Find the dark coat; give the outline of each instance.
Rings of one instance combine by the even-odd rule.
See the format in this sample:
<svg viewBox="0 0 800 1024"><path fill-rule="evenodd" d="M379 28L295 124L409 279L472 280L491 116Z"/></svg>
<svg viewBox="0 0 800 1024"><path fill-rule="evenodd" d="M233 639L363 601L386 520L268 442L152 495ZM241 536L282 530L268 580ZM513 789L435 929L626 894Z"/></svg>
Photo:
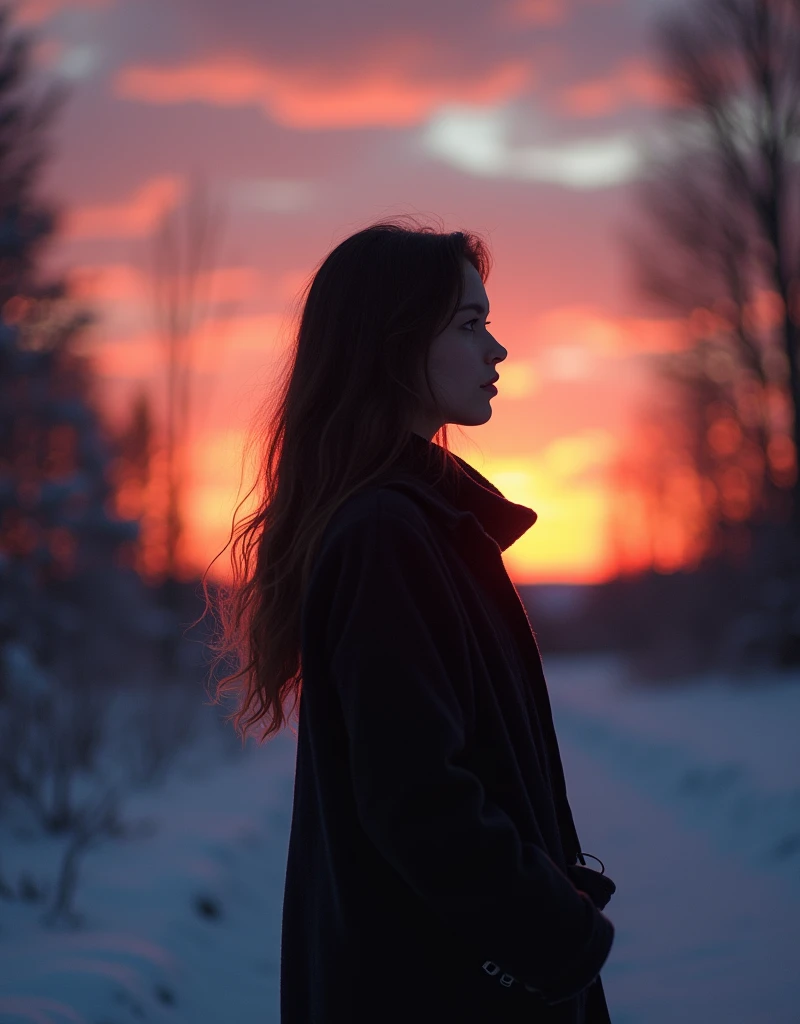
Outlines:
<svg viewBox="0 0 800 1024"><path fill-rule="evenodd" d="M301 693L293 809L283 905L280 996L282 1024L610 1024L599 973L615 937L613 924L569 878L568 867L583 859L568 799L539 651L530 623L500 554L537 520L535 511L509 501L468 463L433 487L428 458L439 458L440 447L414 433L392 474L352 496L339 508L325 530L303 604Z"/></svg>

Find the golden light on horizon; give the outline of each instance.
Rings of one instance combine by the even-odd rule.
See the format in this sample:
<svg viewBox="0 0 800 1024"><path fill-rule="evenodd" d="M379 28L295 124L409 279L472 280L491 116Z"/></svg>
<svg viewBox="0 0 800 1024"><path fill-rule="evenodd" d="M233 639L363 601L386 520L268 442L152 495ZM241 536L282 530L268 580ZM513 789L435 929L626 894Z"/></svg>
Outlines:
<svg viewBox="0 0 800 1024"><path fill-rule="evenodd" d="M606 527L609 505L608 485L602 479L602 468L613 456L616 444L607 431L595 430L571 437L559 438L534 457L465 458L494 483L509 500L536 510L538 519L526 534L503 555L509 575L519 584L549 581L593 582L609 577L616 568L609 560ZM211 440L205 450L205 478L194 485L191 504L194 514L187 546L187 559L204 571L229 543L235 505L246 496L253 479L252 472L240 484L244 431L230 430ZM210 578L230 581L230 546L209 571ZM254 508L255 495L251 495L235 516L239 524ZM586 472L587 481L579 479Z"/></svg>
<svg viewBox="0 0 800 1024"><path fill-rule="evenodd" d="M558 581L595 582L618 571L607 535L611 496L605 474L622 442L619 426L571 428L577 410L586 423L608 418L608 382L629 390L636 385L624 360L629 345L645 351L675 345L675 323L607 316L588 306L552 308L531 319L508 316L503 336L510 354L501 366L501 391L495 413L490 455L480 432L472 433L466 450L460 450L457 431L453 436L454 449L488 477L509 499L535 509L539 521L505 556L507 568L516 582ZM253 418L283 367L291 321L286 308L283 312L247 313L208 321L195 349L198 390L193 416L193 441L189 452L184 549L186 565L220 579L230 579L229 551L211 565L230 543L234 512L254 480L256 447L251 445L246 468L242 464ZM164 351L158 336L151 331L96 346L97 366L110 387L125 390L150 382L158 416L163 400ZM231 267L221 278L226 295L251 290L257 278ZM109 292L127 296L132 278L118 269L108 279ZM646 561L647 547L643 539L633 561ZM253 507L248 507L237 512L237 525ZM550 439L537 442L540 431Z"/></svg>

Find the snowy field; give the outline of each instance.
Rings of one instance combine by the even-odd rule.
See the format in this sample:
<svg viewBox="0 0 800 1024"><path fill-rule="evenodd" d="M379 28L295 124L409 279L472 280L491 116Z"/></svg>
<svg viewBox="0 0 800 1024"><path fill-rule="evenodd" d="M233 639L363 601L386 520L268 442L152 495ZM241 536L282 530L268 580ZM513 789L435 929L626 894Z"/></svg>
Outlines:
<svg viewBox="0 0 800 1024"><path fill-rule="evenodd" d="M732 686L717 678L669 690L647 691L632 687L620 659L545 656L544 661L574 816L584 851L600 857L618 889L605 911L616 926L616 939L602 975L614 1024L796 1024L800 1021L800 748L800 676L762 678L757 686ZM86 918L80 930L41 926L42 905L34 900L0 899L0 1024L122 1024L133 1020L182 1024L277 1024L280 915L291 806L296 739L287 731L261 749L251 743L242 757L223 757L211 741L188 752L162 787L137 794L125 803L124 820L143 823L141 837L103 842L82 858L75 906ZM23 872L40 883L52 880L63 841L3 820L0 824L0 874L15 886Z"/></svg>

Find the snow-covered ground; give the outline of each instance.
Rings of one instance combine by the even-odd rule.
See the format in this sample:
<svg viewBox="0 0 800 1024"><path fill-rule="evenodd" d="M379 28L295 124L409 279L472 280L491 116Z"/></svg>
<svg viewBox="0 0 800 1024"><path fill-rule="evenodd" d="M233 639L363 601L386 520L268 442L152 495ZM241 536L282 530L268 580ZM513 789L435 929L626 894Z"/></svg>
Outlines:
<svg viewBox="0 0 800 1024"><path fill-rule="evenodd" d="M800 1020L800 744L800 676L762 677L757 687L733 687L721 679L707 679L703 685L656 691L636 689L625 684L626 673L615 659L544 659L573 814L584 851L600 856L618 888L604 912L616 924L615 942L602 974L613 1024L798 1024Z"/></svg>
<svg viewBox="0 0 800 1024"><path fill-rule="evenodd" d="M797 923L800 906L800 676L767 679L745 689L712 679L700 685L650 691L631 687L621 659L545 656L545 666L573 811L584 851L600 857L618 889L605 911L616 926L616 940L602 974L614 1024L797 1024L800 1020L800 958ZM120 1024L129 1020L181 1024L277 1024L280 913L290 818L296 741L288 730L262 748L251 742L241 758L221 758L217 744L198 745L161 788L137 794L124 805L125 821L149 821L156 827L140 838L108 841L86 852L74 907L86 916L82 930L42 928L42 903L0 899L0 1024ZM36 880L52 879L63 840L46 840L0 820L0 875L14 884L23 870Z"/></svg>

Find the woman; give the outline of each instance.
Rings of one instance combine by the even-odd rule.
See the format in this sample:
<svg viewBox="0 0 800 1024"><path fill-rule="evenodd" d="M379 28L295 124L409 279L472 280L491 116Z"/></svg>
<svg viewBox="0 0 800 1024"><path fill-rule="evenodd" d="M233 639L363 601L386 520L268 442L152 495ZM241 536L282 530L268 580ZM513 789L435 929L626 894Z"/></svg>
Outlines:
<svg viewBox="0 0 800 1024"><path fill-rule="evenodd" d="M245 667L219 684L218 693L245 679L236 728L267 720L266 738L284 725L283 699L292 693L300 704L293 812L283 905L281 961L281 1024L494 1024L498 1022L607 1024L609 1018L599 974L613 944L614 926L602 913L615 884L584 863L568 802L538 646L501 554L537 520L535 511L509 501L483 476L447 448L447 423L477 426L490 420L496 367L508 354L487 329L489 252L477 236L400 223L377 223L347 238L326 257L308 285L286 382L266 433L262 500L233 545L240 551L222 651L246 649Z"/></svg>

